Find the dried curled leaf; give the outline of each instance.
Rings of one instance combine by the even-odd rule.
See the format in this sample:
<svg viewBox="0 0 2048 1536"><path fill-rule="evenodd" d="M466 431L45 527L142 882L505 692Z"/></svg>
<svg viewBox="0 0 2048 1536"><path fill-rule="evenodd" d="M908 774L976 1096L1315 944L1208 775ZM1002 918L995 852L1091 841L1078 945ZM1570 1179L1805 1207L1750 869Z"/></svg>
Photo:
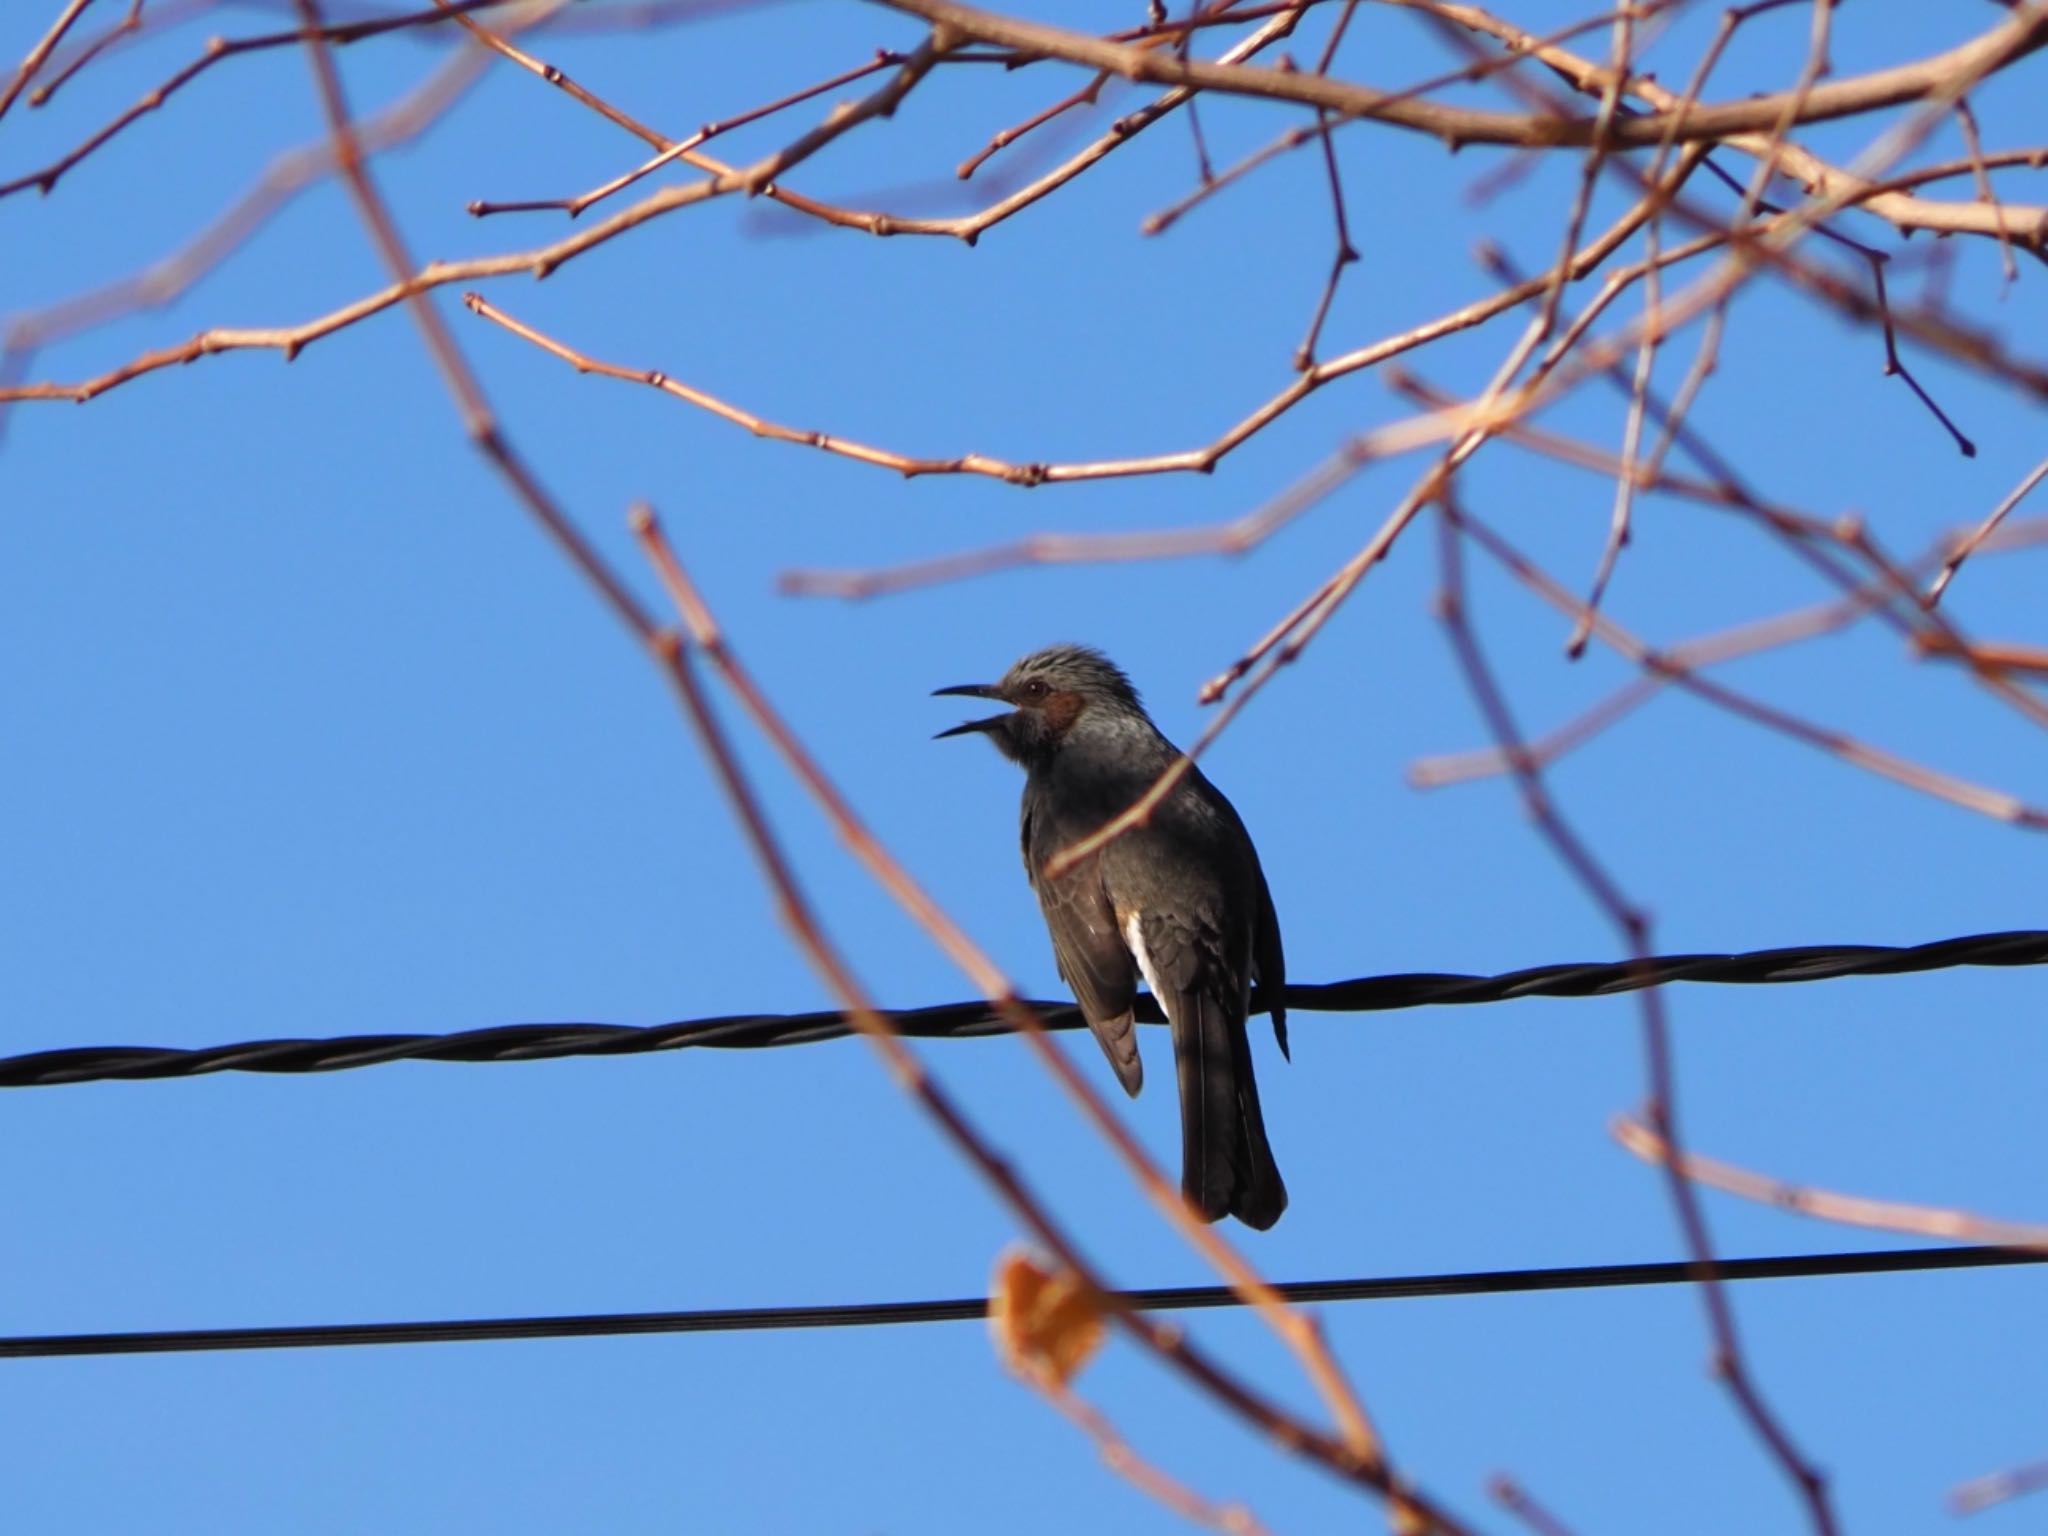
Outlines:
<svg viewBox="0 0 2048 1536"><path fill-rule="evenodd" d="M1065 1387L1101 1345L1104 1329L1098 1300L1070 1270L1047 1270L1025 1253L1014 1250L1004 1255L996 1267L991 1293L990 1324L1000 1356L1013 1372Z"/></svg>

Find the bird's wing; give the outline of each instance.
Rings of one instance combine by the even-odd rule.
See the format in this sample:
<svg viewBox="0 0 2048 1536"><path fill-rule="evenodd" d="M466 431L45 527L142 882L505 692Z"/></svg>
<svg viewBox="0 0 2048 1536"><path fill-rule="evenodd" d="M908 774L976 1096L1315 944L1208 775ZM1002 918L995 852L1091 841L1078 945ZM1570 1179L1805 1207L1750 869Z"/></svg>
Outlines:
<svg viewBox="0 0 2048 1536"><path fill-rule="evenodd" d="M1026 820L1024 842L1027 866L1049 930L1060 975L1070 986L1093 1034L1101 1045L1127 1094L1137 1096L1144 1075L1134 1027L1135 968L1102 885L1096 861L1089 861L1055 881L1045 879L1038 871L1062 841L1039 847L1032 821Z"/></svg>
<svg viewBox="0 0 2048 1536"><path fill-rule="evenodd" d="M1291 1059L1288 1042L1285 1004L1283 998L1285 983L1285 959L1277 915L1262 869L1258 869L1254 854L1254 867L1258 877L1258 907L1253 941L1252 966L1254 976L1271 1002L1271 1016L1278 1044L1284 1058Z"/></svg>
<svg viewBox="0 0 2048 1536"><path fill-rule="evenodd" d="M1135 1097L1142 1087L1143 1071L1134 1029L1135 972L1130 955L1116 929L1111 908L1091 870L1083 869L1056 882L1039 882L1038 894L1051 937L1059 972L1073 990L1089 1026L1103 1048L1127 1093Z"/></svg>

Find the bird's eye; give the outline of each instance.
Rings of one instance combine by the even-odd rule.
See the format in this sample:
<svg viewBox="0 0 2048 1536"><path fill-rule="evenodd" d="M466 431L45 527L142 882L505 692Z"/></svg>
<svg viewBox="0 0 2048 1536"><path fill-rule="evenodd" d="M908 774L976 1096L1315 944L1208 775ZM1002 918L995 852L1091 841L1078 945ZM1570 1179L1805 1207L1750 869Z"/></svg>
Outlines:
<svg viewBox="0 0 2048 1536"><path fill-rule="evenodd" d="M1048 685L1041 679L1032 679L1025 684L1022 693L1025 698L1034 701L1044 700L1049 691Z"/></svg>

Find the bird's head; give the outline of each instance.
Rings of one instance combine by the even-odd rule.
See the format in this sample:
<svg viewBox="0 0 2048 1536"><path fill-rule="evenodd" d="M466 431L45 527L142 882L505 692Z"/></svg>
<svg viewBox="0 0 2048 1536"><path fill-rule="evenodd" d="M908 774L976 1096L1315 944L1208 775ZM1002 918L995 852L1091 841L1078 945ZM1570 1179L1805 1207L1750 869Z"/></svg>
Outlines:
<svg viewBox="0 0 2048 1536"><path fill-rule="evenodd" d="M1030 654L1014 664L998 683L956 685L935 690L935 696L962 696L995 699L1013 706L1008 712L962 724L936 734L940 738L976 733L986 734L1009 758L1026 763L1048 759L1086 715L1143 714L1139 697L1125 673L1099 651L1079 645L1059 645Z"/></svg>

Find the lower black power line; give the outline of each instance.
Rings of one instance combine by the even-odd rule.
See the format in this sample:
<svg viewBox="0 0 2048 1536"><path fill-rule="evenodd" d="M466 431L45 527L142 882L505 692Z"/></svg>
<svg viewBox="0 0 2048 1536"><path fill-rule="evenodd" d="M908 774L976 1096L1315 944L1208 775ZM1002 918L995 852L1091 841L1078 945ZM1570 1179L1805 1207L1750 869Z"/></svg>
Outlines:
<svg viewBox="0 0 2048 1536"><path fill-rule="evenodd" d="M198 1048L99 1046L48 1050L0 1058L0 1088L196 1076L226 1071L293 1074L334 1071L406 1059L487 1062L638 1053L689 1048L752 1049L837 1039L854 1032L841 1011L762 1013L639 1026L591 1023L522 1023L441 1034L414 1033L261 1040ZM1384 975L1285 988L1287 1008L1307 1012L1367 1012L1435 1005L1466 1005L1532 997L1599 997L1675 982L1756 985L1929 971L1963 966L2006 967L2048 964L2048 931L2016 931L1963 937L1912 946L1822 945L1727 954L1668 955L1637 961L1554 964L1492 976L1432 973ZM968 1038L1010 1033L1013 1026L981 999L886 1013L905 1036ZM1047 1029L1075 1029L1084 1022L1071 1002L1029 1001ZM1143 994L1136 1001L1140 1022L1163 1023L1155 1001ZM1271 998L1254 993L1253 1010L1270 1011Z"/></svg>
<svg viewBox="0 0 2048 1536"><path fill-rule="evenodd" d="M373 1345L853 1327L973 1320L988 1316L985 1296L925 1301L454 1320L0 1337L0 1358L67 1357ZM1705 1266L1682 1261L1294 1282L1274 1286L1282 1296L1298 1304L1506 1294L1679 1284L1711 1276L1724 1282L1956 1270L2048 1263L2048 1252L1985 1246L1724 1259ZM1243 1305L1226 1286L1205 1286L1116 1292L1140 1310L1185 1310Z"/></svg>

